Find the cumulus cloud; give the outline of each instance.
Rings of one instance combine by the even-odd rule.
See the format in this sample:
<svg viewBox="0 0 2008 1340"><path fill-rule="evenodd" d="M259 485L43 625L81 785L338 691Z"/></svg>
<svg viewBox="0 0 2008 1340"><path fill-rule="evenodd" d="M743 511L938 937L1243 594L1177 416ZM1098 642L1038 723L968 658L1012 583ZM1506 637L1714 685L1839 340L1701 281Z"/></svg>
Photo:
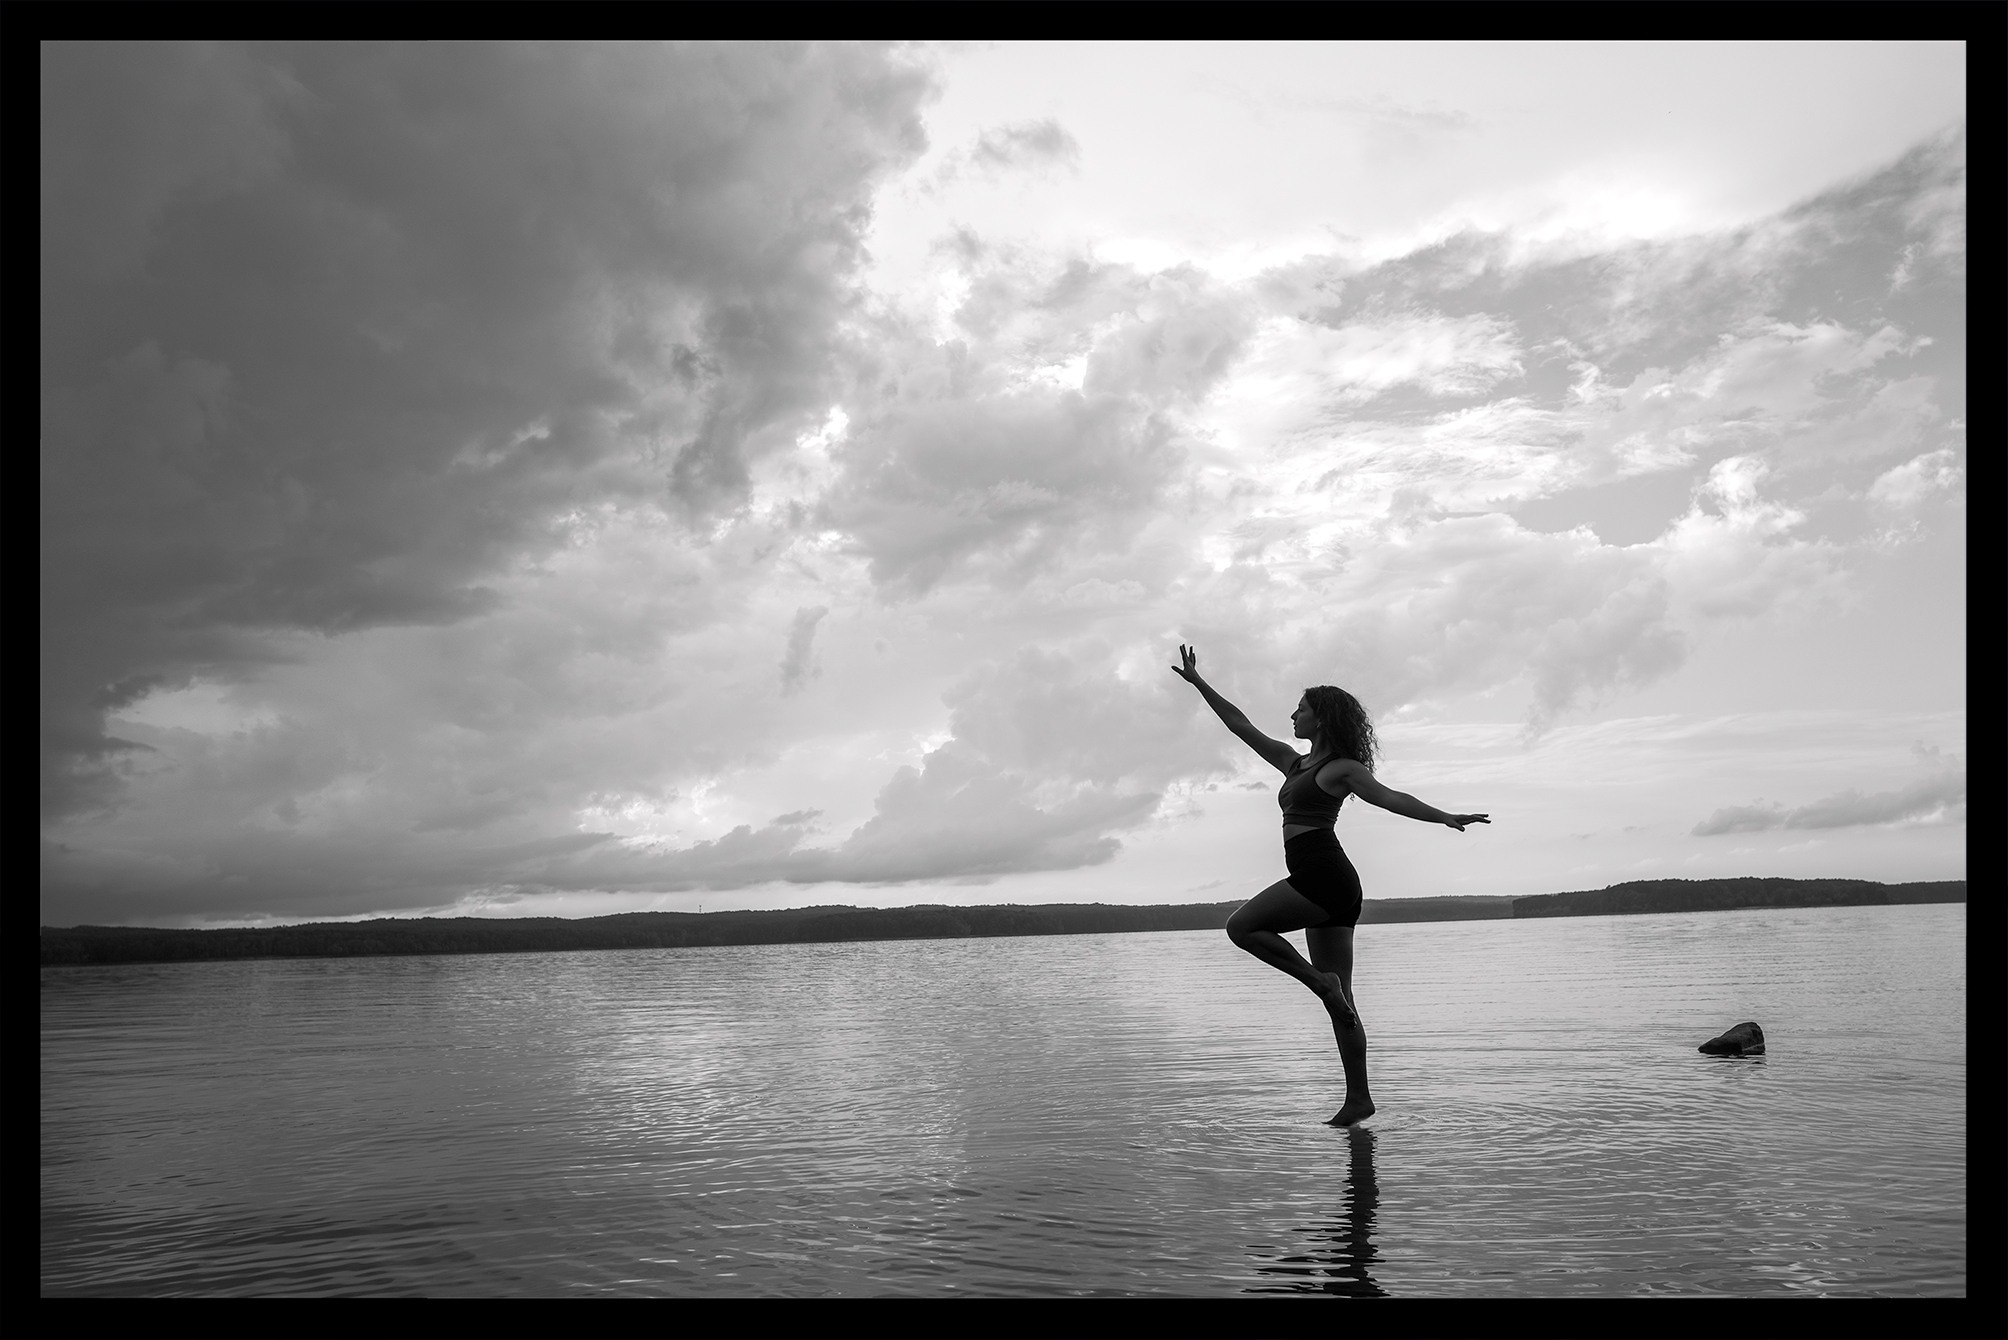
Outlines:
<svg viewBox="0 0 2008 1340"><path fill-rule="evenodd" d="M1199 589L1224 591L1220 636L1267 637L1262 628L1288 626L1284 643L1315 646L1321 620L1345 627L1330 656L1388 702L1517 677L1531 687L1533 727L1676 670L1691 646L1723 621L1835 607L1862 558L1845 530L1826 531L1836 472L1929 443L1945 416L1938 367L1942 305L1904 308L1902 324L1874 311L1839 322L1811 297L1822 282L1853 292L1914 236L1906 202L1947 177L1942 144L1765 224L1731 233L1627 246L1605 254L1515 250L1511 239L1467 235L1364 269L1305 264L1266 278L1258 291L1288 314L1270 319L1213 396L1221 504L1236 520L1202 546L1222 572ZM1457 516L1648 473L1687 480L1650 541L1625 548L1531 533L1504 522ZM1954 458L1938 456L1881 484L1878 501L1909 497L1911 477L1942 481ZM1333 352L1355 347L1368 355L1348 364Z"/></svg>
<svg viewBox="0 0 2008 1340"><path fill-rule="evenodd" d="M1915 457L1879 475L1868 490L1868 498L1880 508L1895 514L1909 513L1936 494L1957 489L1963 481L1964 471L1958 452L1951 448L1942 448Z"/></svg>
<svg viewBox="0 0 2008 1340"><path fill-rule="evenodd" d="M873 581L886 593L914 596L947 579L1015 585L1064 558L1123 548L1178 472L1187 452L1184 412L1230 364L1247 324L1246 304L1191 272L1143 278L1123 269L1026 275L1005 255L983 269L958 320L964 338L936 344L911 328L888 332L888 347L874 365L885 370L857 387L845 442L832 453L840 473L818 504L818 523L842 533L869 562ZM1074 352L1082 319L1096 322L1078 386L1030 374Z"/></svg>
<svg viewBox="0 0 2008 1340"><path fill-rule="evenodd" d="M823 500L821 518L869 556L875 581L892 590L922 591L952 573L1007 580L1050 561L1146 506L1176 464L1176 447L1163 428L1114 399L1062 391L1009 393L973 400L951 396L890 408L883 416L862 418L843 457L843 478Z"/></svg>
<svg viewBox="0 0 2008 1340"><path fill-rule="evenodd" d="M1652 552L1605 547L1582 531L1539 536L1500 516L1450 517L1425 506L1404 512L1399 501L1387 517L1322 560L1311 562L1288 584L1231 567L1208 581L1205 594L1209 639L1259 647L1275 669L1265 692L1287 696L1291 683L1345 682L1377 709L1526 678L1533 689L1533 725L1540 728L1571 709L1653 681L1683 660L1690 635L1672 619L1673 591Z"/></svg>
<svg viewBox="0 0 2008 1340"><path fill-rule="evenodd" d="M1813 608L1832 596L1843 575L1843 554L1838 544L1794 535L1805 519L1804 514L1759 492L1769 468L1759 459L1738 456L1716 462L1696 490L1696 504L1671 527L1658 546L1665 552L1668 577L1678 583L1684 606L1698 619L1750 618L1771 611Z"/></svg>

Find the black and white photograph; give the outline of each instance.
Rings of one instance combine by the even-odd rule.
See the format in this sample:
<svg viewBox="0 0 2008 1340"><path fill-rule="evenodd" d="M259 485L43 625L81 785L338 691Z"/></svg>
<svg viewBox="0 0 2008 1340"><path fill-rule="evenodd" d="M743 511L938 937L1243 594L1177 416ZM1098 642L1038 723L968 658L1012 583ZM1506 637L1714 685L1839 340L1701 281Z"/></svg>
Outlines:
<svg viewBox="0 0 2008 1340"><path fill-rule="evenodd" d="M1967 1298L1967 43L1963 41L774 40L43 41L39 45L39 1285L41 1298L1204 1299L1265 1315L1259 1299Z"/></svg>

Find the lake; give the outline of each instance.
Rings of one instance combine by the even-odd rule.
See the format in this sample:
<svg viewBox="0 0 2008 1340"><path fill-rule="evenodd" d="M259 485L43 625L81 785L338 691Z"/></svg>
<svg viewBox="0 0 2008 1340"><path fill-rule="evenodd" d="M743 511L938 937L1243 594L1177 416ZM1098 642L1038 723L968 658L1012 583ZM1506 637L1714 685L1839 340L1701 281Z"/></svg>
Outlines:
<svg viewBox="0 0 2008 1340"><path fill-rule="evenodd" d="M41 1290L56 1295L833 1296L1228 1296L1279 1291L1361 1296L1962 1296L1967 1292L1965 907L1930 905L1371 925L1360 930L1355 981L1380 1113L1351 1131L1322 1125L1343 1096L1328 1020L1310 992L1208 932L530 954L42 968L40 977ZM1697 1044L1745 1018L1763 1025L1768 1056L1712 1059Z"/></svg>

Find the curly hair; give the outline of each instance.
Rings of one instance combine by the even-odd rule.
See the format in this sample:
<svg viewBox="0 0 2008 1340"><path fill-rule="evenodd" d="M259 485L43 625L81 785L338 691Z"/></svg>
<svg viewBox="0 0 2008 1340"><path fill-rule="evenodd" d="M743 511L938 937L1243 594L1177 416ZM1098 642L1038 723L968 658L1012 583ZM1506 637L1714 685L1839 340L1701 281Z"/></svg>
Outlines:
<svg viewBox="0 0 2008 1340"><path fill-rule="evenodd" d="M1329 748L1339 757L1353 759L1372 769L1379 750L1379 743L1370 719L1359 701L1348 691L1329 685L1305 688L1303 697L1313 713L1320 734Z"/></svg>

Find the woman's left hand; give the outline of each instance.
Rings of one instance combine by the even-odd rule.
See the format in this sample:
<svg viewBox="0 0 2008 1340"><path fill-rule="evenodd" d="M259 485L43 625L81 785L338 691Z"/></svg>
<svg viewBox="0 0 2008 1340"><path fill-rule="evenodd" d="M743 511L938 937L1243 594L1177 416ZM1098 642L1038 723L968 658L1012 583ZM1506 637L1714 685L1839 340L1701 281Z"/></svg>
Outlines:
<svg viewBox="0 0 2008 1340"><path fill-rule="evenodd" d="M1461 832L1468 823L1484 823L1489 824L1489 816L1485 814L1463 814L1449 816L1444 820L1447 825Z"/></svg>

